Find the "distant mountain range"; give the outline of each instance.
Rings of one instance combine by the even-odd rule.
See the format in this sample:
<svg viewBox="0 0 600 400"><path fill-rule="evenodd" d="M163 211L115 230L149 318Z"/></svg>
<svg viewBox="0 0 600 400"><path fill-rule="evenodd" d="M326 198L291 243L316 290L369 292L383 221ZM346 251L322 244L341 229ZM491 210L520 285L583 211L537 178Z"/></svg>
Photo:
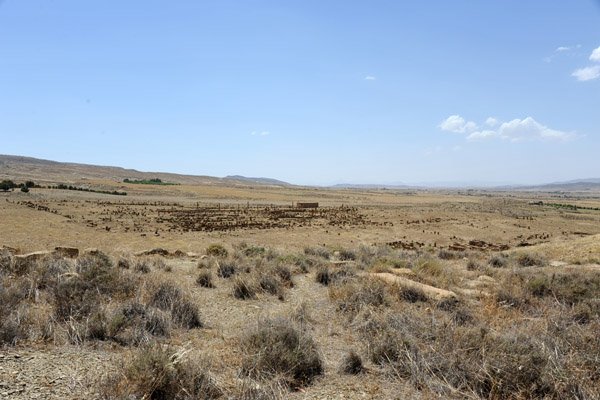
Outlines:
<svg viewBox="0 0 600 400"><path fill-rule="evenodd" d="M164 182L170 182L185 185L226 185L245 186L254 185L277 186L289 186L293 184L276 179L261 177L248 177L240 175L230 175L222 178L198 175L189 175L159 172L146 172L110 166L101 166L53 161L21 156L0 155L0 180L10 179L18 181L31 180L50 183L64 183L68 184L90 179L121 181L125 179L138 180L159 178ZM529 191L541 190L546 191L600 191L600 178L587 178L536 185L488 185L480 183L470 184L466 182L441 182L417 184L405 184L401 183L385 184L356 184L346 183L327 186L336 189L379 190L385 189L392 190L437 188L442 189L471 189L494 190Z"/></svg>

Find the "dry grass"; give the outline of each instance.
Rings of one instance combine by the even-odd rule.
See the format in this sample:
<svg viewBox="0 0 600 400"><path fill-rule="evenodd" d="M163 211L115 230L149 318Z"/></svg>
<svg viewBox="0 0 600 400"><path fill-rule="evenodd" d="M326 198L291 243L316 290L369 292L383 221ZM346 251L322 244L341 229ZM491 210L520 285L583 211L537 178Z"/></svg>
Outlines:
<svg viewBox="0 0 600 400"><path fill-rule="evenodd" d="M255 379L264 380L281 379L288 383L290 387L307 384L311 382L315 376L320 375L323 371L323 362L317 344L308 333L300 326L289 320L280 318L262 321L257 327L249 331L243 340L242 346L245 356L242 369L245 374Z"/></svg>
<svg viewBox="0 0 600 400"><path fill-rule="evenodd" d="M366 375L373 386L402 383L424 398L523 399L536 398L592 398L599 396L600 366L598 331L600 327L600 273L558 271L542 264L536 252L502 258L506 268L495 268L483 264L486 253L468 253L476 268L457 258L434 257L429 253L365 247L352 251L356 259L351 262L326 264L322 257L283 253L258 246L245 245L226 258L205 258L199 272L194 263L182 274L178 264L167 281L165 269L152 266L146 275L114 264L104 255L73 260L51 259L16 267L0 255L0 340L5 346L37 338L79 344L101 341L142 347L129 365L104 386L108 398L210 398L277 399L291 397L289 389L315 384L320 388L332 382L361 382ZM486 283L487 295L467 295L435 301L414 287L388 283L368 275L380 266L410 265L416 280L459 290L468 276L471 283ZM179 343L184 336L203 349L217 348L225 366L215 376L204 363L177 356L183 348L168 348L156 343ZM196 303L217 307L205 311L218 328L201 336L190 330L204 326ZM34 301L46 305L50 318L35 324ZM237 315L238 321L221 321L221 302L229 315ZM494 270L494 278L480 281L478 276L484 269ZM238 364L239 352L229 350L230 344L240 343L242 358ZM257 325L238 333L239 327L248 328L250 318L261 320ZM279 315L283 308L288 318L263 318L267 315ZM217 384L216 376L229 378L226 385ZM196 285L208 287L218 283L214 290L200 290ZM327 346L324 356L317 343ZM325 373L325 382L314 378ZM521 264L520 259L536 261ZM320 260L309 266L309 259ZM243 379L231 381L233 375Z"/></svg>
<svg viewBox="0 0 600 400"><path fill-rule="evenodd" d="M125 365L120 372L107 380L103 385L104 399L128 399L132 398L164 400L171 399L214 399L221 398L224 393L210 371L210 366L206 360L189 358L188 349L177 349L157 344L141 348L135 355L129 364Z"/></svg>

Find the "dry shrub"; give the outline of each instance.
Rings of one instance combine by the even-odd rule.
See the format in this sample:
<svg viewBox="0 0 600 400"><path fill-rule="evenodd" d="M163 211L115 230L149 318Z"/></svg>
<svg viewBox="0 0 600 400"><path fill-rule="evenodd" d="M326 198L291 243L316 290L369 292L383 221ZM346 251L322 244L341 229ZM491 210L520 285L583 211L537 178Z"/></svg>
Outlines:
<svg viewBox="0 0 600 400"><path fill-rule="evenodd" d="M421 302L428 302L429 299L423 290L417 287L413 286L409 286L398 284L393 286L393 291L399 300L408 302L412 303Z"/></svg>
<svg viewBox="0 0 600 400"><path fill-rule="evenodd" d="M588 272L584 273L578 272L564 273L550 275L543 273L536 273L523 279L527 280L525 285L529 292L535 296L541 297L550 296L566 304L571 305L581 302L587 299L597 298L600 291L600 273L596 272Z"/></svg>
<svg viewBox="0 0 600 400"><path fill-rule="evenodd" d="M228 250L223 246L219 244L214 244L207 247L206 252L207 255L217 257L227 257L228 253Z"/></svg>
<svg viewBox="0 0 600 400"><path fill-rule="evenodd" d="M217 262L215 258L209 258L206 257L202 258L198 261L197 268L202 269L210 269L217 264Z"/></svg>
<svg viewBox="0 0 600 400"><path fill-rule="evenodd" d="M330 286L329 291L329 298L336 303L337 310L343 313L348 313L353 314L357 313L367 306L378 307L386 304L388 297L385 284L381 280L374 278L361 278Z"/></svg>
<svg viewBox="0 0 600 400"><path fill-rule="evenodd" d="M203 326L199 314L197 306L189 299L185 296L181 290L173 284L165 282L158 285L154 290L149 305L171 313L172 320L180 326L187 329L199 328Z"/></svg>
<svg viewBox="0 0 600 400"><path fill-rule="evenodd" d="M323 285L327 286L331 283L332 279L332 273L330 269L326 266L322 266L317 269L315 276L315 281Z"/></svg>
<svg viewBox="0 0 600 400"><path fill-rule="evenodd" d="M387 368L389 373L401 379L407 379L417 388L434 397L456 396L497 399L546 398L571 398L574 393L580 393L579 398L593 398L599 391L593 387L592 380L600 378L600 367L597 356L588 357L584 355L591 347L600 344L600 340L596 334L590 343L591 329L566 328L563 322L552 322L551 326L556 326L556 332L545 330L535 321L526 320L517 323L508 321L492 331L488 325L479 325L476 320L461 321L462 305L451 312L431 310L425 313L421 306L401 302L398 308L379 312L361 313L357 321L358 331L365 342L371 361ZM580 383L576 376L587 377Z"/></svg>
<svg viewBox="0 0 600 400"><path fill-rule="evenodd" d="M233 296L238 299L255 299L259 290L258 287L259 287L252 276L248 275L243 276L238 276L234 279L233 284Z"/></svg>
<svg viewBox="0 0 600 400"><path fill-rule="evenodd" d="M293 267L293 273L308 273L312 269L322 264L324 260L313 256L308 256L305 254L293 254L289 255L279 255L276 259L277 263L282 266L289 265Z"/></svg>
<svg viewBox="0 0 600 400"><path fill-rule="evenodd" d="M242 346L245 356L242 366L243 373L255 379L270 379L281 377L291 386L303 385L311 382L314 377L321 374L323 370L323 363L316 343L308 333L288 319L281 318L262 321L257 327L249 332L242 340Z"/></svg>
<svg viewBox="0 0 600 400"><path fill-rule="evenodd" d="M282 284L287 287L290 288L294 286L292 279L292 273L290 269L286 266L281 264L277 264L271 268L269 272L279 278Z"/></svg>
<svg viewBox="0 0 600 400"><path fill-rule="evenodd" d="M360 373L364 371L364 367L363 365L362 358L354 350L350 350L342 360L339 367L339 372L346 374L355 375Z"/></svg>
<svg viewBox="0 0 600 400"><path fill-rule="evenodd" d="M107 322L107 336L111 339L119 342L139 345L148 341L148 335L155 336L167 336L171 329L171 319L167 313L144 305L136 301L132 301L120 307Z"/></svg>
<svg viewBox="0 0 600 400"><path fill-rule="evenodd" d="M469 271L476 271L481 269L481 265L480 264L477 260L469 259L467 263L466 268Z"/></svg>
<svg viewBox="0 0 600 400"><path fill-rule="evenodd" d="M331 254L327 248L323 247L305 247L303 252L307 255L313 256L320 257L327 260L331 257Z"/></svg>
<svg viewBox="0 0 600 400"><path fill-rule="evenodd" d="M283 285L281 281L277 276L270 274L266 273L258 274L258 282L260 286L261 290L267 292L272 295L283 296Z"/></svg>
<svg viewBox="0 0 600 400"><path fill-rule="evenodd" d="M117 263L117 267L124 269L130 269L131 265L131 261L130 259L125 257L120 257Z"/></svg>
<svg viewBox="0 0 600 400"><path fill-rule="evenodd" d="M337 258L342 261L353 261L357 259L357 255L355 254L357 253L352 250L346 249L341 249L337 251Z"/></svg>
<svg viewBox="0 0 600 400"><path fill-rule="evenodd" d="M455 252L450 250L442 249L437 253L437 257L444 260L453 260L458 258L460 256Z"/></svg>
<svg viewBox="0 0 600 400"><path fill-rule="evenodd" d="M535 254L523 252L513 253L513 257L516 264L521 267L530 267L537 266L542 267L546 265L546 261L545 257L538 254Z"/></svg>
<svg viewBox="0 0 600 400"><path fill-rule="evenodd" d="M240 246L240 250L242 254L246 257L256 257L261 256L265 254L266 250L264 247L250 244L243 244L241 245Z"/></svg>
<svg viewBox="0 0 600 400"><path fill-rule="evenodd" d="M227 261L224 261L218 265L217 272L218 275L223 278L229 278L233 275L237 273L239 268L235 263Z"/></svg>
<svg viewBox="0 0 600 400"><path fill-rule="evenodd" d="M196 280L196 282L199 286L207 288L214 288L213 278L212 274L210 270L204 270L199 273L199 274Z"/></svg>
<svg viewBox="0 0 600 400"><path fill-rule="evenodd" d="M508 256L502 253L498 254L496 254L488 256L488 263L491 267L498 268L502 268L507 266L508 260Z"/></svg>
<svg viewBox="0 0 600 400"><path fill-rule="evenodd" d="M440 263L436 260L426 257L421 257L416 260L412 264L412 270L418 275L428 277L439 277L444 273L444 269Z"/></svg>
<svg viewBox="0 0 600 400"><path fill-rule="evenodd" d="M80 320L99 310L101 303L111 298L127 298L132 296L135 288L133 281L129 279L116 267L105 254L89 256L77 259L75 267L75 274L58 279L53 289L54 299L54 313L59 321L66 321L71 318Z"/></svg>
<svg viewBox="0 0 600 400"><path fill-rule="evenodd" d="M135 261L134 266L134 271L144 274L146 274L150 272L151 271L151 267L150 263L148 259L143 258Z"/></svg>
<svg viewBox="0 0 600 400"><path fill-rule="evenodd" d="M356 276L355 268L351 266L342 266L336 269L329 268L328 266L320 266L317 270L315 274L315 281L325 286L328 286L333 283L341 283L350 279Z"/></svg>
<svg viewBox="0 0 600 400"><path fill-rule="evenodd" d="M208 362L204 360L191 359L186 355L188 350L182 349L177 352L175 348L159 345L151 345L139 350L129 365L124 366L121 371L103 383L104 399L125 399L133 398L162 400L173 399L211 399L220 398L223 394L216 381L212 376Z"/></svg>

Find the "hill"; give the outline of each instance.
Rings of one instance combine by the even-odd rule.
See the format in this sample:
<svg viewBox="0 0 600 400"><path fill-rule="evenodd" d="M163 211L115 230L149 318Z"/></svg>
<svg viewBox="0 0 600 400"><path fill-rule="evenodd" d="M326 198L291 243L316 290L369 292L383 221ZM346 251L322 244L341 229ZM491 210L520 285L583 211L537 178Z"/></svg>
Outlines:
<svg viewBox="0 0 600 400"><path fill-rule="evenodd" d="M289 184L272 179L264 178L246 178L239 176L221 178L209 176L179 174L160 172L147 172L111 166L103 166L54 161L21 156L5 155L0 155L0 180L7 179L18 181L31 180L42 183L62 183L69 184L93 179L121 181L125 179L134 180L142 180L159 179L164 182L186 185L243 186L247 186L250 182L267 186Z"/></svg>
<svg viewBox="0 0 600 400"><path fill-rule="evenodd" d="M277 185L291 185L290 183L270 178L258 177L247 177L239 175L230 175L223 178L226 179L257 183L261 183Z"/></svg>

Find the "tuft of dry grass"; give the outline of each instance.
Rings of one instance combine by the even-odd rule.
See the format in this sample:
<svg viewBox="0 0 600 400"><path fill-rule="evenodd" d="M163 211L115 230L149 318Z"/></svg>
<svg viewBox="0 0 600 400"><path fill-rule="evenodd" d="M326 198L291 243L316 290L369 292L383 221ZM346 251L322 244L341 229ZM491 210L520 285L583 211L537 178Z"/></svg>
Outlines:
<svg viewBox="0 0 600 400"><path fill-rule="evenodd" d="M207 288L214 288L215 286L213 282L213 276L211 271L209 270L202 270L199 274L196 280L196 282L199 286Z"/></svg>
<svg viewBox="0 0 600 400"><path fill-rule="evenodd" d="M289 319L280 318L261 321L257 327L248 332L242 341L242 348L245 355L242 365L242 370L244 374L254 379L262 380L277 379L281 378L288 383L290 387L302 385L310 383L316 375L320 375L323 371L323 362L317 344L308 333L302 327L297 325Z"/></svg>
<svg viewBox="0 0 600 400"><path fill-rule="evenodd" d="M330 286L329 291L329 298L335 302L338 311L354 315L366 307L377 307L385 305L388 301L389 296L385 285L381 280L374 278L366 278L355 279L338 284Z"/></svg>
<svg viewBox="0 0 600 400"><path fill-rule="evenodd" d="M350 350L342 360L338 369L342 374L356 375L363 372L364 368L362 359L358 353L354 350Z"/></svg>
<svg viewBox="0 0 600 400"><path fill-rule="evenodd" d="M214 399L221 398L224 393L210 371L210 366L206 360L190 358L188 354L189 350L184 348L178 350L172 347L155 344L140 349L135 355L128 365L123 366L119 372L103 382L104 399L123 399L127 398L154 399Z"/></svg>
<svg viewBox="0 0 600 400"><path fill-rule="evenodd" d="M155 288L149 305L156 307L164 311L169 311L174 322L180 326L187 329L200 328L204 325L200 319L198 308L191 300L186 297L180 289L171 283L164 282L160 284Z"/></svg>
<svg viewBox="0 0 600 400"><path fill-rule="evenodd" d="M255 299L260 286L257 284L253 277L249 275L243 276L236 276L233 282L233 295L235 298L244 300L251 299Z"/></svg>

